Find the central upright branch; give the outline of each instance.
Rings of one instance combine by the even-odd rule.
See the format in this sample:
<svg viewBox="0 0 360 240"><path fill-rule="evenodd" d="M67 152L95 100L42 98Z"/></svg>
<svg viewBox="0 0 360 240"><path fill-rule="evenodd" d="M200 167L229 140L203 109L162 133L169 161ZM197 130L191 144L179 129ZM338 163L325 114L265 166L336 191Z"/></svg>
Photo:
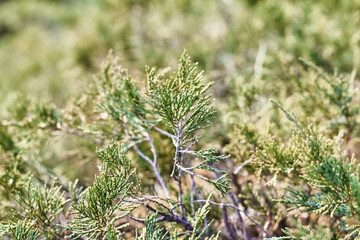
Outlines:
<svg viewBox="0 0 360 240"><path fill-rule="evenodd" d="M176 131L176 143L175 147L176 147L175 153L173 171L172 169L171 177L174 177L175 172L177 164L178 164L179 160L180 152L181 152L182 132L182 128L181 130L182 125L182 121L180 119L179 126Z"/></svg>

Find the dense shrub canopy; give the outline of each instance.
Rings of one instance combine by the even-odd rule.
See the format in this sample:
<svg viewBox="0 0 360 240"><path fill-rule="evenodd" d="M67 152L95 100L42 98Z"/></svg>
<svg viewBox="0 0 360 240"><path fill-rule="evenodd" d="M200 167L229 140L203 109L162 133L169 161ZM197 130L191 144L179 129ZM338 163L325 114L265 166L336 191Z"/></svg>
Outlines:
<svg viewBox="0 0 360 240"><path fill-rule="evenodd" d="M359 1L314 1L226 0L172 1L159 0L139 1L87 0L81 1L29 0L5 1L0 1L0 237L6 239L216 239L360 239L360 180L359 176L360 140L359 116L360 106L358 70L360 66Z"/></svg>

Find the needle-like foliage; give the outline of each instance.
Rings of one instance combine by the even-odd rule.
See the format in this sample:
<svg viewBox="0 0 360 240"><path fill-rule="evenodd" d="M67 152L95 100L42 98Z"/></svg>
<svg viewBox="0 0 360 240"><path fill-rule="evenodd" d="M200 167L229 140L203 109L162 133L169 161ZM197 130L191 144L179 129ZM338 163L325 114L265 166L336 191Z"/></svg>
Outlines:
<svg viewBox="0 0 360 240"><path fill-rule="evenodd" d="M68 238L76 239L82 237L86 237L92 239L101 239L108 237L107 239L118 239L122 236L121 231L128 224L118 224L118 220L129 214L136 207L123 200L130 194L134 184L132 178L135 172L130 169L130 163L126 158L121 148L113 144L104 149L98 151L99 156L102 161L100 168L100 176L95 176L95 184L84 191L78 202L72 203L73 212L72 213L74 219L68 223L67 229L73 233ZM116 211L118 214L114 215Z"/></svg>
<svg viewBox="0 0 360 240"><path fill-rule="evenodd" d="M8 233L11 237L12 239L19 240L25 239L30 240L36 240L40 236L39 231L40 230L34 227L36 221L22 220L17 221L19 222L4 224L5 225L0 224L0 237Z"/></svg>
<svg viewBox="0 0 360 240"><path fill-rule="evenodd" d="M164 77L158 74L155 68L146 67L148 86L147 96L148 95L152 104L174 135L179 135L181 132L181 141L185 141L190 134L198 129L209 127L210 122L214 117L214 112L211 99L211 95L206 94L206 92L213 83L204 84L202 77L202 72L197 72L197 64L193 64L189 56L185 50L178 63L178 71L170 76Z"/></svg>
<svg viewBox="0 0 360 240"><path fill-rule="evenodd" d="M65 205L70 201L65 198L65 193L61 190L61 186L56 186L56 180L52 181L49 187L38 184L34 186L33 182L33 178L29 178L26 183L21 192L18 192L17 201L18 204L17 211L12 211L8 218L11 221L3 225L8 227L4 229L3 234L7 233L13 236L26 236L35 238L41 235L48 239L55 239L63 234L62 228L58 226L59 222L59 216L63 213Z"/></svg>
<svg viewBox="0 0 360 240"><path fill-rule="evenodd" d="M275 104L284 112L288 119L294 123L297 128L287 145L278 146L273 144L266 143L255 153L256 157L256 162L261 168L269 171L275 176L269 183L276 183L276 178L283 177L290 178L292 184L296 185L299 181L303 182L309 186L309 190L302 190L292 186L286 188L287 193L283 199L277 201L290 207L287 210L301 209L305 211L329 216L334 221L338 221L338 225L332 230L339 235L346 235L346 238L352 238L359 239L358 233L359 229L358 225L353 225L349 224L349 219L355 219L359 222L360 194L360 179L358 174L359 168L357 161L340 151L339 143L335 140L325 139L322 136L318 135L311 125L305 129L299 124L295 116L290 114L274 101ZM282 239L293 238L292 232L284 231L289 236ZM296 237L293 239L301 239Z"/></svg>

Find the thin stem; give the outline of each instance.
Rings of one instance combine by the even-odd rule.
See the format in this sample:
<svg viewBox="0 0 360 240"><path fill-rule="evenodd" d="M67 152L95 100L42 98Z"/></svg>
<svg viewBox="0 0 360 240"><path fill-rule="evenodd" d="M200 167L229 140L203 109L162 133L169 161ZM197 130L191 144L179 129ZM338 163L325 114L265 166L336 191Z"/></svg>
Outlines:
<svg viewBox="0 0 360 240"><path fill-rule="evenodd" d="M222 211L222 215L224 222L225 227L228 234L228 236L229 240L236 240L235 234L234 234L233 230L232 230L228 220L228 217L226 208L223 204L221 207Z"/></svg>
<svg viewBox="0 0 360 240"><path fill-rule="evenodd" d="M182 225L186 228L192 229L190 228L192 228L189 222L185 221L181 221L181 218L167 214L162 212L156 211L159 215L162 215L162 217L157 219L156 220L157 223L163 222L165 221L176 222ZM140 223L145 223L146 220L144 219L137 218L132 216L128 216L130 219ZM182 233L179 233L178 236L180 236L190 234L194 231L190 230ZM152 208L147 206L151 211L152 211L156 210Z"/></svg>
<svg viewBox="0 0 360 240"><path fill-rule="evenodd" d="M190 222L185 219L175 215L171 215L157 210L153 208L149 205L145 205L146 207L147 208L153 212L157 212L160 216L164 216L157 221L161 222L164 221L175 222L180 224L185 227L186 230L188 230L192 231L193 229L193 227Z"/></svg>
<svg viewBox="0 0 360 240"><path fill-rule="evenodd" d="M145 219L141 219L128 215L128 216L130 219L140 223L145 223Z"/></svg>
<svg viewBox="0 0 360 240"><path fill-rule="evenodd" d="M157 155L156 150L154 146L153 141L149 134L146 132L147 136L148 134L148 139L150 143L154 157L154 159L153 161L140 150L136 144L136 142L133 146L133 147L137 153L153 167L154 171L154 172L164 191L165 195L168 199L171 199L170 196L169 192L166 186L164 181L159 172L157 166ZM125 133L127 136L128 137L130 136L125 123L124 122L124 127Z"/></svg>
<svg viewBox="0 0 360 240"><path fill-rule="evenodd" d="M234 170L233 174L235 174L235 175L239 173L243 167L245 167L248 163L252 162L255 158L253 156L251 157L247 160L244 162Z"/></svg>
<svg viewBox="0 0 360 240"><path fill-rule="evenodd" d="M178 237L183 236L188 234L192 234L193 231L185 231L187 232L178 233L177 235Z"/></svg>
<svg viewBox="0 0 360 240"><path fill-rule="evenodd" d="M239 184L238 180L237 175L232 173L231 175L230 173L230 175L232 179L232 181L234 185L235 186L234 191L236 195L237 197L238 195L238 201L243 207L245 212L248 208L248 207L246 203L245 204L245 200L244 197L240 197L242 194L243 196L242 191L242 186L243 185Z"/></svg>
<svg viewBox="0 0 360 240"><path fill-rule="evenodd" d="M199 140L200 139L196 139L190 143L188 147L184 150L181 151L185 153L189 151L190 151L190 150Z"/></svg>
<svg viewBox="0 0 360 240"><path fill-rule="evenodd" d="M195 174L197 173L192 172L178 164L175 166L177 166L183 171L191 175L199 178L206 181L207 181L211 180L201 175Z"/></svg>
<svg viewBox="0 0 360 240"><path fill-rule="evenodd" d="M148 139L149 143L151 147L151 150L153 154L153 162L156 167L157 165L157 161L158 159L156 150L154 144L153 140L148 132L145 132L146 135Z"/></svg>
<svg viewBox="0 0 360 240"><path fill-rule="evenodd" d="M181 139L181 133L180 126L177 130L176 143L176 149L175 156L174 160L175 160L174 166L171 174L171 177L174 177L174 175L176 167L178 164L180 152L181 148L180 150L181 142L180 143Z"/></svg>
<svg viewBox="0 0 360 240"><path fill-rule="evenodd" d="M195 212L194 201L194 194L196 186L195 185L194 176L191 175L191 200L190 198L191 202L191 207L193 215L195 216Z"/></svg>
<svg viewBox="0 0 360 240"><path fill-rule="evenodd" d="M242 225L244 237L244 240L248 240L251 239L249 234L246 228L246 226L245 222L242 217L241 214L240 210L238 207L236 210L239 220ZM229 189L228 193L228 197L229 196L234 206L237 205L237 202L232 192Z"/></svg>
<svg viewBox="0 0 360 240"><path fill-rule="evenodd" d="M169 192L166 186L164 181L159 172L157 167L154 165L152 165L153 168L156 176L160 183L164 191L167 198L170 199L171 199L170 196Z"/></svg>
<svg viewBox="0 0 360 240"><path fill-rule="evenodd" d="M134 145L133 146L133 147L140 156L142 158L147 161L147 162L153 166L154 164L154 162L148 157L138 148L136 144Z"/></svg>
<svg viewBox="0 0 360 240"><path fill-rule="evenodd" d="M237 207L236 208L236 210L239 221L241 224L243 229L244 239L244 240L248 240L251 239L249 234L246 228L246 224L241 215L241 210ZM234 206L236 206L237 206L237 202L235 198L233 193L229 190L227 192L229 197L231 200ZM219 174L220 173L215 172L215 176L218 178L220 177Z"/></svg>
<svg viewBox="0 0 360 240"><path fill-rule="evenodd" d="M162 177L161 176L158 170L157 165L138 148L137 145L134 145L133 147L140 156L150 164L153 168L155 174L163 189L167 198L171 200L169 192Z"/></svg>
<svg viewBox="0 0 360 240"><path fill-rule="evenodd" d="M149 203L150 202L154 203L154 204L158 205L167 210L172 214L178 215L177 214L177 213L173 211L173 208L170 208L166 206L162 203L158 201L155 200L158 200L160 200L168 202L168 200L167 199L163 199L159 197L155 196L154 197L150 196L143 196L143 198L139 198L135 196L131 196L135 199L123 199L122 201L126 202L133 203L141 205L145 205ZM172 205L171 207L173 207Z"/></svg>
<svg viewBox="0 0 360 240"><path fill-rule="evenodd" d="M154 125L153 129L164 135L165 135L171 138L175 137L175 136L159 128L155 126Z"/></svg>
<svg viewBox="0 0 360 240"><path fill-rule="evenodd" d="M242 210L238 207L232 204L220 203L212 201L208 201L210 204L216 205L221 207L224 206L233 208L240 212L241 212L253 223L258 227L265 233L266 237L270 237L269 235L262 225L258 223L249 216L246 212ZM208 200L195 200L195 202L208 202L206 201Z"/></svg>
<svg viewBox="0 0 360 240"><path fill-rule="evenodd" d="M200 199L200 195L196 187L195 180L193 175L190 175L192 184L191 185L191 206L194 217L196 213L195 211L194 202L194 193L198 200ZM208 221L207 217L205 217L204 222L206 230L206 233L207 237L210 237L210 231L208 227ZM184 158L186 166L187 167L191 166L190 165L188 161L186 160L186 156L184 153ZM204 207L202 202L199 202L200 208Z"/></svg>
<svg viewBox="0 0 360 240"><path fill-rule="evenodd" d="M183 204L182 197L181 179L181 177L182 172L180 169L179 174L179 178L177 179L178 189L178 198L181 214L183 218L186 218L186 216Z"/></svg>
<svg viewBox="0 0 360 240"><path fill-rule="evenodd" d="M148 137L148 140L150 144L152 153L153 153L153 157L152 166L154 169L155 174L157 177L164 191L167 198L170 199L169 191L168 190L158 170L157 164L158 162L158 158L155 146L153 140L148 132L146 132L146 136Z"/></svg>
<svg viewBox="0 0 360 240"><path fill-rule="evenodd" d="M182 171L180 168L179 173L179 175L177 180L178 184L178 196L180 208L181 213L182 217L186 219L186 214L182 199L182 192L181 181L182 175ZM181 164L183 161L183 156L185 155L181 154Z"/></svg>

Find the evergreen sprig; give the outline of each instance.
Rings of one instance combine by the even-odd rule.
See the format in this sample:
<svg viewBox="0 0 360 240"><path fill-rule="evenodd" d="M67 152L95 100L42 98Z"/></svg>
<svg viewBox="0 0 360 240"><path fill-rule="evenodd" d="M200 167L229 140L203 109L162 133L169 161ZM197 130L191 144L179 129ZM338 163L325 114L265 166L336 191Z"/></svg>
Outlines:
<svg viewBox="0 0 360 240"><path fill-rule="evenodd" d="M4 225L0 223L0 237L6 234L10 235L12 239L19 240L27 239L28 240L35 240L39 238L37 237L40 237L39 229L35 227L36 221L36 220L31 221L29 220L19 220L18 222L5 224Z"/></svg>
<svg viewBox="0 0 360 240"><path fill-rule="evenodd" d="M1 224L1 234L8 236L27 234L31 237L42 239L105 239L118 240L126 238L130 232L141 232L135 239L151 239L158 240L173 239L214 240L220 238L220 231L213 235L213 217L210 213L210 206L221 206L227 233L232 236L227 209L234 209L238 221L233 227L241 226L240 232L249 239L244 216L260 226L238 205L237 196L232 193L229 185L228 172L217 168L218 162L227 160L229 156L222 155L214 148L200 148L197 144L201 139L200 130L210 126L215 113L211 97L207 92L212 83L205 83L202 75L185 50L180 58L177 71L171 75L146 67L147 83L146 93L142 91L132 79L127 70L119 66L119 60L110 53L101 73L97 75L86 99L76 100L76 107L65 110L59 110L52 105L39 105L33 109L28 102L21 103L13 114L17 121L7 121L0 126L1 153L8 158L7 168L0 182L2 187L14 182L14 186L11 191L18 191L19 212L8 216L10 220ZM85 189L77 180L68 187L54 181L44 186L32 184L42 179L28 180L24 186L16 177L27 159L22 160L22 156L27 156L30 144L24 144L20 139L22 135L14 134L18 131L39 136L28 142L38 146L43 144L40 140L42 136L60 135L67 134L76 135L102 146L97 152L101 165L92 185ZM142 173L139 179L126 155L142 159L150 166L154 173L151 177ZM143 186L140 181L154 176L157 182L151 191ZM166 137L171 144L168 152L164 153L160 147ZM221 203L206 198L211 191L219 192L213 197L221 199ZM209 186L206 190L199 185L199 179ZM143 169L142 162L137 162L133 164ZM134 221L144 225L142 229Z"/></svg>
<svg viewBox="0 0 360 240"><path fill-rule="evenodd" d="M17 195L18 211L12 211L8 218L10 221L5 225L9 226L5 232L13 236L25 234L29 234L36 237L41 235L48 239L56 238L62 235L63 233L62 229L58 227L60 214L64 211L65 205L70 201L65 198L65 193L61 190L62 186L56 186L56 180L53 180L49 186L42 186L39 184L34 185L33 178L29 177L25 185Z"/></svg>
<svg viewBox="0 0 360 240"><path fill-rule="evenodd" d="M181 132L181 142L185 141L191 133L201 128L205 128L210 126L210 122L214 117L215 112L211 103L211 95L205 94L212 84L213 83L204 84L202 80L202 72L197 72L197 64L192 63L189 55L184 51L178 63L178 71L169 77L163 77L157 73L156 69L148 67L146 68L148 84L148 89L147 93L153 106L165 122L175 136Z"/></svg>
<svg viewBox="0 0 360 240"><path fill-rule="evenodd" d="M294 115L292 116L277 103L274 103L280 107L290 121L294 123L298 129L293 137L289 141L290 146L287 147L283 146L277 147L273 145L269 148L266 144L259 149L256 154L258 163L263 164L264 168L268 170L276 176L281 175L289 178L289 169L283 164L289 162L292 167L296 172L292 176L293 185L300 179L304 180L311 187L311 191L301 191L289 187L285 189L290 193L283 200L278 201L291 207L289 209L301 209L318 214L328 215L330 218L337 219L340 223L337 227L337 232L347 231L346 223L346 219L341 219L344 217L348 219L353 218L359 219L359 190L360 183L358 175L358 167L355 160L350 158L344 153L337 151L338 147L336 141L326 140L319 136L311 126L305 129L299 124ZM347 235L356 237L357 227L353 227L352 234ZM284 154L278 154L279 147Z"/></svg>
<svg viewBox="0 0 360 240"><path fill-rule="evenodd" d="M140 236L135 236L137 237L133 240L151 240L166 239L166 235L169 233L163 229L156 224L158 215L156 214L153 215L148 215L146 220L145 221L144 225L143 232Z"/></svg>
<svg viewBox="0 0 360 240"><path fill-rule="evenodd" d="M99 156L102 161L100 168L100 176L95 176L95 183L84 191L78 202L73 202L72 206L73 210L73 220L68 223L67 229L73 233L68 238L77 239L81 237L86 237L92 239L102 239L107 236L113 236L109 239L117 239L121 237L121 229L129 224L122 224L118 225L117 221L131 213L131 211L138 206L123 200L130 194L134 184L131 179L135 174L134 170L131 171L130 161L126 159L125 154L120 147L113 143L103 150L98 151ZM117 216L114 212L118 212Z"/></svg>

